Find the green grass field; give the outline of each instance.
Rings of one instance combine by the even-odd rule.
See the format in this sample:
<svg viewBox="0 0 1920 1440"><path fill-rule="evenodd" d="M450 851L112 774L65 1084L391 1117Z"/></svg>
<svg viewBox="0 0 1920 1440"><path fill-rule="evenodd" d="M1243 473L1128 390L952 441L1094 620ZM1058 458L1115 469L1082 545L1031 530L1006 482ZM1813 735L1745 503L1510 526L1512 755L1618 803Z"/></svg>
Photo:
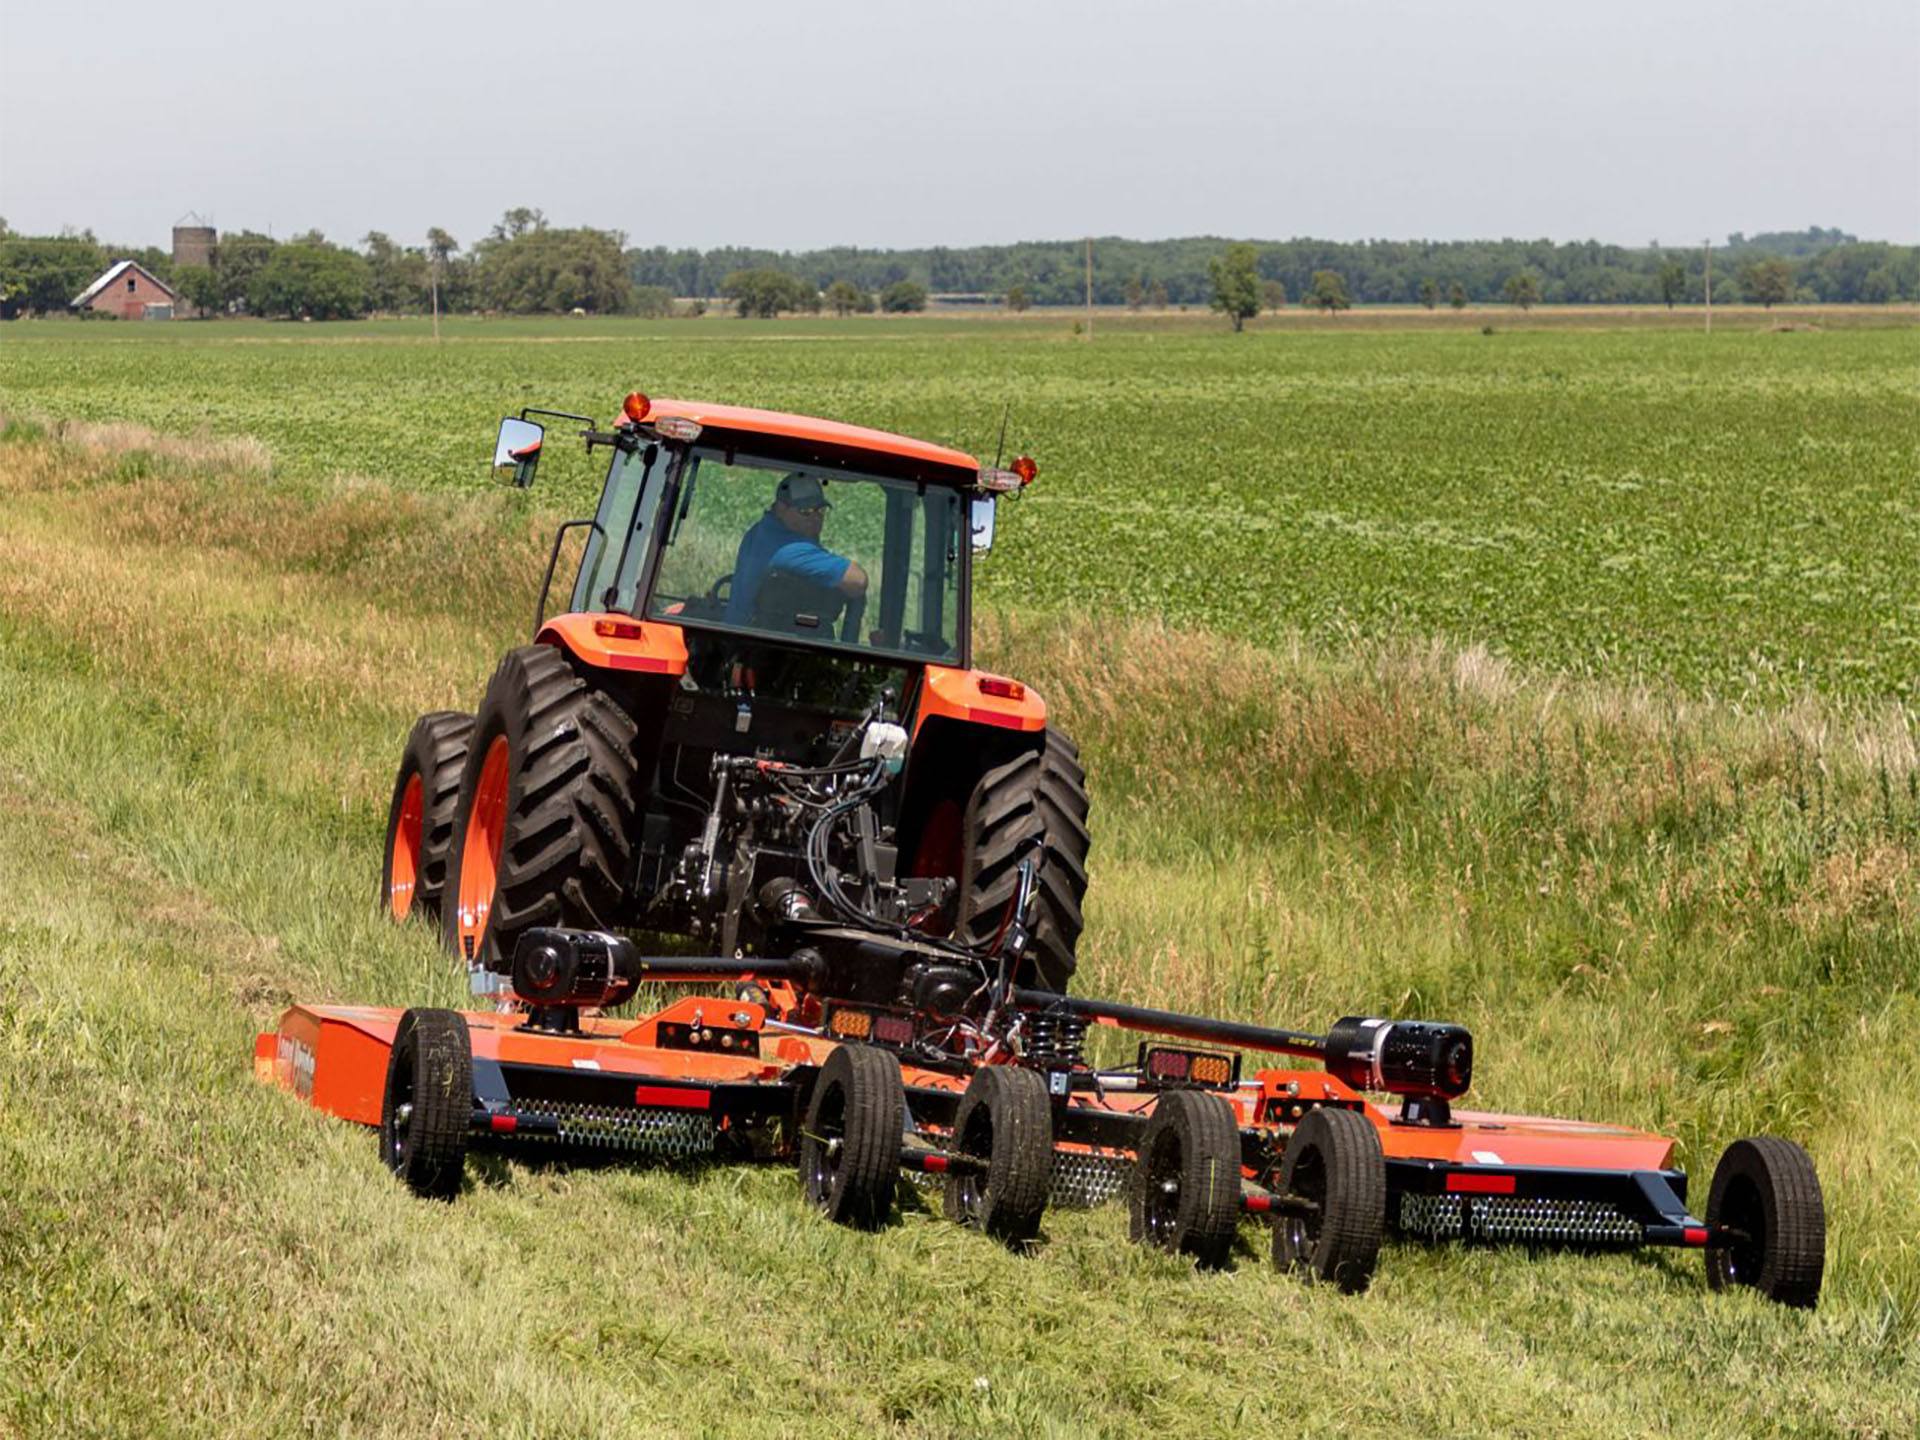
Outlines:
<svg viewBox="0 0 1920 1440"><path fill-rule="evenodd" d="M1169 323L1076 346L1058 326L452 326L438 349L415 326L7 327L0 341L0 831L0 1434L1258 1434L1911 1434L1920 1422L1920 1148L1905 1108L1920 1055L1920 767L1911 712L1920 351L1913 329L1715 333L1222 333ZM1095 846L1084 989L1308 1027L1352 1011L1456 1018L1477 1034L1480 1102L1664 1128L1701 1180L1728 1139L1763 1129L1801 1138L1822 1168L1831 1219L1827 1293L1811 1317L1705 1291L1697 1260L1388 1247L1372 1291L1348 1300L1276 1276L1251 1225L1232 1274L1210 1277L1128 1245L1117 1210L1054 1214L1039 1254L1012 1258L912 1201L879 1237L838 1232L808 1213L785 1169L482 1169L455 1207L414 1203L379 1169L372 1140L252 1083L250 1039L290 998L454 1003L460 986L424 929L387 926L371 904L392 764L416 712L473 703L498 651L523 637L551 523L593 493L583 461L555 451L532 499L493 491L482 465L499 412L531 402L606 414L633 387L829 413L990 451L1004 401L1043 472L989 561L983 657L1035 683L1083 745L1094 782Z"/></svg>

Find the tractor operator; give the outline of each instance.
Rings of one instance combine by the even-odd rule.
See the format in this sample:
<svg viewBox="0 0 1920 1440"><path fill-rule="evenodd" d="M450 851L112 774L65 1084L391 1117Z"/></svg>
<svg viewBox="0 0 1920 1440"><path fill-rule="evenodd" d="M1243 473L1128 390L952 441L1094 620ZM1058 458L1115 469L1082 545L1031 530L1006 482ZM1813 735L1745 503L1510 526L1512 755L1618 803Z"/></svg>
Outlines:
<svg viewBox="0 0 1920 1440"><path fill-rule="evenodd" d="M843 603L864 601L869 576L858 563L823 546L819 540L830 504L818 479L796 471L779 480L770 508L745 534L738 549L724 618L729 624L752 625L763 590L771 578L785 576L821 592L822 608L838 611Z"/></svg>

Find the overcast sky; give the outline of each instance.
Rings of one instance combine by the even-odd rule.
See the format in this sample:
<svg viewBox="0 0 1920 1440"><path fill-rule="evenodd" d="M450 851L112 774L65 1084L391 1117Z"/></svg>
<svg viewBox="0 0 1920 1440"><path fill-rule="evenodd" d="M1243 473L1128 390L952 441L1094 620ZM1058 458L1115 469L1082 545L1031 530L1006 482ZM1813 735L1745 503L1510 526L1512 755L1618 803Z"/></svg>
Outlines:
<svg viewBox="0 0 1920 1440"><path fill-rule="evenodd" d="M172 223L196 210L225 230L321 231L344 242L377 228L413 244L434 224L472 242L510 205L540 206L554 223L622 229L635 244L892 247L1083 236L1540 237L1673 244L1819 223L1879 239L1920 242L1920 4L1913 0L1376 0L921 4L823 0L779 4L332 0L311 4L109 0L79 8L0 0L0 216L27 233L87 226L110 242L166 245Z"/></svg>

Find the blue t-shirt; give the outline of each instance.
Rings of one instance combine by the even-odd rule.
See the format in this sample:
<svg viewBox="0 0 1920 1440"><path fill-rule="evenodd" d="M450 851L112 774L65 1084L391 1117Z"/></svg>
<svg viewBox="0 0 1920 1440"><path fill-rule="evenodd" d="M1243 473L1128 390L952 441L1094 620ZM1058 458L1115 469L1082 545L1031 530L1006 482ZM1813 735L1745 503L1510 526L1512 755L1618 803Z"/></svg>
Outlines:
<svg viewBox="0 0 1920 1440"><path fill-rule="evenodd" d="M846 574L851 561L832 552L817 542L791 531L770 511L745 533L737 552L725 616L726 623L744 625L751 624L757 598L768 574L780 573L796 576L828 590L836 587Z"/></svg>

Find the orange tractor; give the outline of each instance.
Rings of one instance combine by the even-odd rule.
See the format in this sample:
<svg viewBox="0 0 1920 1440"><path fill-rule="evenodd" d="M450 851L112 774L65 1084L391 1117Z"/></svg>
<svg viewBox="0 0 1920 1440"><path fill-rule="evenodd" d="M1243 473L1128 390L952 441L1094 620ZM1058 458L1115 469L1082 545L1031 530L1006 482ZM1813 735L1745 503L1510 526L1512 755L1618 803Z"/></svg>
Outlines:
<svg viewBox="0 0 1920 1440"><path fill-rule="evenodd" d="M1425 1241L1699 1249L1713 1287L1748 1286L1785 1305L1813 1305L1824 1273L1824 1200L1810 1159L1790 1141L1760 1136L1728 1147L1697 1218L1669 1138L1609 1125L1454 1109L1472 1081L1474 1039L1458 1025L1346 1017L1319 1035L1069 995L1088 856L1087 794L1075 751L1025 685L970 666L970 566L992 538L994 500L1033 481L1030 460L1003 470L924 442L803 417L630 396L615 430L586 436L613 458L597 514L556 534L548 588L568 529L588 531L568 614L535 621L535 642L502 660L475 715L428 714L412 730L393 793L381 895L394 917L433 911L490 1006L472 1011L297 1004L255 1042L256 1073L329 1113L379 1129L382 1160L419 1195L453 1198L470 1149L788 1159L813 1204L842 1224L883 1224L902 1173L943 1187L946 1213L1009 1244L1034 1240L1047 1205L1127 1197L1132 1237L1214 1266L1228 1264L1242 1217L1263 1217L1280 1267L1353 1290L1368 1284L1385 1234ZM526 415L503 423L495 461L530 482L544 434ZM1140 1032L1135 1056L1097 1064L1087 1045L1091 1025ZM646 984L699 989L632 1019L612 1014ZM625 932L678 934L699 954L649 955ZM1246 1070L1247 1053L1314 1061Z"/></svg>
<svg viewBox="0 0 1920 1440"><path fill-rule="evenodd" d="M1021 682L971 668L969 613L973 559L991 544L996 495L1022 490L1036 472L1025 456L1003 471L945 447L826 420L630 395L615 430L585 436L612 459L596 516L560 527L553 559L570 529L588 532L566 614L536 619L534 641L503 658L475 712L423 715L408 740L392 800L381 891L395 918L426 910L487 991L530 926L641 930L686 936L729 956L760 951L783 897L802 892L849 924L884 933L986 944L1006 922L1019 863L1034 860L1038 885L1022 979L1063 990L1073 970L1086 877L1088 797L1073 743L1048 725L1045 703ZM524 416L504 422L495 455L523 486L532 480L544 433Z"/></svg>

